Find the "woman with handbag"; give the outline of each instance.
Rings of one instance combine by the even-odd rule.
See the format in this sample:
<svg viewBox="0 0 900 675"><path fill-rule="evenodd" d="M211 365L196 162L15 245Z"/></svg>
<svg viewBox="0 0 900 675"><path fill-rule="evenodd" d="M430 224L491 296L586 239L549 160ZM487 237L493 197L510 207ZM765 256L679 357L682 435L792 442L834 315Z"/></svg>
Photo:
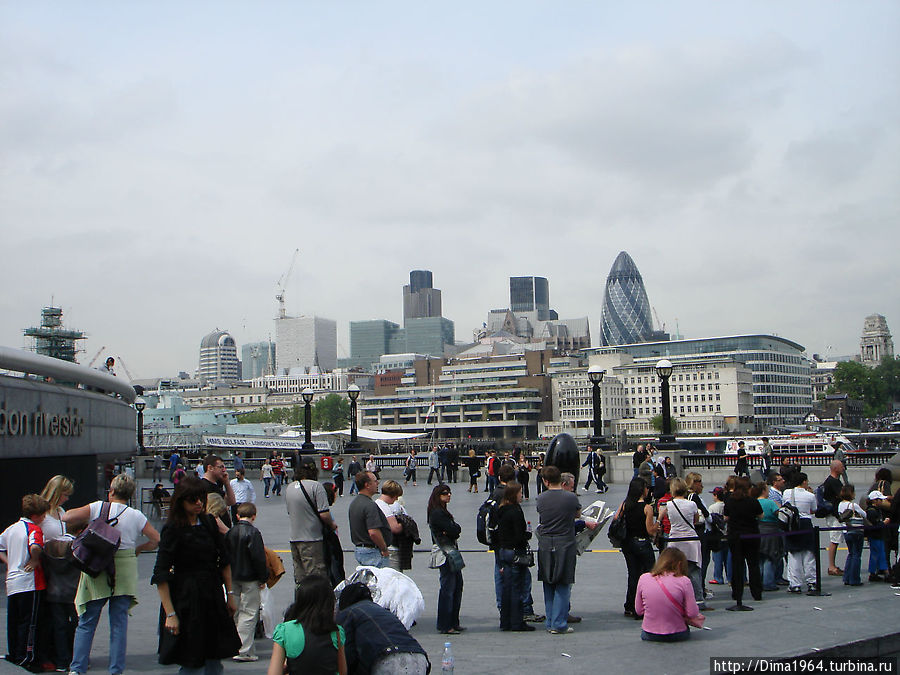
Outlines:
<svg viewBox="0 0 900 675"><path fill-rule="evenodd" d="M695 600L702 612L705 608L701 570L702 557L700 540L695 528L699 521L699 510L696 504L687 498L688 489L685 481L676 477L671 480L670 489L673 498L660 508L659 519L668 518L670 525L668 546L676 547L683 552L687 560L688 575L693 586Z"/></svg>
<svg viewBox="0 0 900 675"><path fill-rule="evenodd" d="M622 547L622 551L626 561L628 576L624 615L636 619L640 618L636 611L635 600L640 575L650 571L654 564L654 555L650 539L658 532L652 504L648 501L649 489L647 484L641 477L631 480L626 498L619 510L624 517L626 525L626 535Z"/></svg>
<svg viewBox="0 0 900 675"><path fill-rule="evenodd" d="M457 543L461 529L447 508L451 498L451 490L448 484L438 484L433 490L427 505L427 520L431 531L433 544L431 567L439 569L440 579L436 626L438 631L444 634L458 634L464 630L460 625L459 615L463 588L462 569L464 565Z"/></svg>
<svg viewBox="0 0 900 675"><path fill-rule="evenodd" d="M687 575L687 560L683 552L672 545L664 550L651 571L642 575L638 583L635 600L635 610L638 615L643 617L641 639L647 641L673 642L687 640L690 636L690 626L701 628L705 619L696 604L692 585Z"/></svg>
<svg viewBox="0 0 900 675"><path fill-rule="evenodd" d="M529 567L533 564L533 555L527 546L532 534L528 530L521 504L523 497L522 486L514 480L505 485L503 498L498 509L498 528L495 536L501 583L500 631L528 632L536 630L534 626L526 624L524 620L524 606L522 600L524 592L526 575L530 575Z"/></svg>

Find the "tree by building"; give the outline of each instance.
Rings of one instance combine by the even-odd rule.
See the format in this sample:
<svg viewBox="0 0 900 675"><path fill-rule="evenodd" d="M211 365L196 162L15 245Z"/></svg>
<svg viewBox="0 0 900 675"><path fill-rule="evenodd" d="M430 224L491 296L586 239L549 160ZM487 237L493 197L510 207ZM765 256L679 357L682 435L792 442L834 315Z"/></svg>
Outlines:
<svg viewBox="0 0 900 675"><path fill-rule="evenodd" d="M316 401L312 409L312 427L317 430L326 431L333 431L349 427L350 407L348 398L332 393Z"/></svg>
<svg viewBox="0 0 900 675"><path fill-rule="evenodd" d="M649 423L653 429L662 434L663 428L663 417L661 413L650 418ZM673 417L672 416L671 420L672 434L678 429L678 425L677 418Z"/></svg>
<svg viewBox="0 0 900 675"><path fill-rule="evenodd" d="M878 366L872 369L856 361L839 362L835 368L833 385L829 388L828 393L843 393L862 401L865 405L864 416L873 417L889 412L893 401L900 400L900 360L894 357L885 357Z"/></svg>

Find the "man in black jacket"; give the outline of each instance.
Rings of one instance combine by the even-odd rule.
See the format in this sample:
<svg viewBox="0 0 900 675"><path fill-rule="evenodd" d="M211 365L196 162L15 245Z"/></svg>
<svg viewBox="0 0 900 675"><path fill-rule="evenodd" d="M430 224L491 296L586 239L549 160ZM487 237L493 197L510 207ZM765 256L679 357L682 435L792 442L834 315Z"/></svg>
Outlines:
<svg viewBox="0 0 900 675"><path fill-rule="evenodd" d="M268 575L264 546L261 534L254 524L257 512L254 503L241 503L237 508L237 524L227 533L226 538L231 554L232 589L238 609L234 616L236 627L241 640L241 646L238 655L233 657L233 661L244 662L258 661L258 657L255 653L254 635L259 616L260 602L260 591L265 585Z"/></svg>

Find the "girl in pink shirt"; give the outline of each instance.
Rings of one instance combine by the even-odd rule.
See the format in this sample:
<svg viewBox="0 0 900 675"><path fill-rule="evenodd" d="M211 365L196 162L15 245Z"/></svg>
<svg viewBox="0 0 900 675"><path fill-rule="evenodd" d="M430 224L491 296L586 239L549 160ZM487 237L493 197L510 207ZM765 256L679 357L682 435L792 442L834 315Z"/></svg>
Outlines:
<svg viewBox="0 0 900 675"><path fill-rule="evenodd" d="M691 618L701 616L695 600L692 584L687 574L687 562L684 552L672 547L667 547L660 555L651 572L641 575L638 583L635 601L635 613L642 617L642 640L667 642L687 640L690 636L690 630L686 622L686 617Z"/></svg>

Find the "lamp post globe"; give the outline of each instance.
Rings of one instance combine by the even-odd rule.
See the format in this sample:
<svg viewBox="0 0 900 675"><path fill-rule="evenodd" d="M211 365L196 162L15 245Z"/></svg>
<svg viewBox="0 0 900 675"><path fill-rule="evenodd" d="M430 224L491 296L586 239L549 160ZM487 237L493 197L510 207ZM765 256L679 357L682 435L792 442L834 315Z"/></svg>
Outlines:
<svg viewBox="0 0 900 675"><path fill-rule="evenodd" d="M304 429L305 435L304 442L301 447L302 453L314 453L315 447L311 441L311 405L314 395L314 391L307 387L302 391L301 395L304 402Z"/></svg>
<svg viewBox="0 0 900 675"><path fill-rule="evenodd" d="M143 412L146 406L146 401L141 397L137 397L134 402L134 406L137 413L137 437L138 451L140 455L144 455L143 426Z"/></svg>
<svg viewBox="0 0 900 675"><path fill-rule="evenodd" d="M588 378L592 385L593 421L593 434L589 442L589 446L600 449L606 449L607 444L602 432L602 423L601 384L606 371L597 365L593 365L588 368Z"/></svg>
<svg viewBox="0 0 900 675"><path fill-rule="evenodd" d="M349 450L354 450L359 447L357 429L357 400L360 394L360 390L359 386L355 384L348 385L347 393L350 400L350 440L346 447Z"/></svg>

